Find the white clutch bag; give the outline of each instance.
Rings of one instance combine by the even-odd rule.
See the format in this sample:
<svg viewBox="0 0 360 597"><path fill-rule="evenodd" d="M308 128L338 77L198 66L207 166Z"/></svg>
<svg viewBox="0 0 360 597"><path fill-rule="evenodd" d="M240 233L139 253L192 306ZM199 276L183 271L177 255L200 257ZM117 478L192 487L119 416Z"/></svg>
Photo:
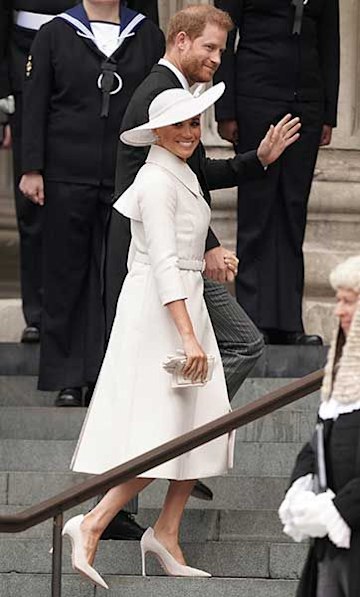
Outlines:
<svg viewBox="0 0 360 597"><path fill-rule="evenodd" d="M177 350L175 355L169 355L163 363L163 367L168 373L172 375L172 388L195 387L202 387L209 381L212 379L215 361L215 357L212 355L207 355L208 365L208 370L206 379L203 382L201 381L192 382L189 378L183 376L182 371L187 359L183 351L181 350Z"/></svg>

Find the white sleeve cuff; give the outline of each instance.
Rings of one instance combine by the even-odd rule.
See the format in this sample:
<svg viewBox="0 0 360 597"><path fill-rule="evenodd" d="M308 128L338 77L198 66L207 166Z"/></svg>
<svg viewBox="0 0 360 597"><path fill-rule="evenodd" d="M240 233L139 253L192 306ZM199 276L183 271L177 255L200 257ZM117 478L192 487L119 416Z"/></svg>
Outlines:
<svg viewBox="0 0 360 597"><path fill-rule="evenodd" d="M279 508L278 512L281 522L285 525L290 524L291 526L292 522L291 506L293 500L297 494L303 491L311 491L313 486L313 476L311 473L297 479L291 486L287 492L284 499Z"/></svg>
<svg viewBox="0 0 360 597"><path fill-rule="evenodd" d="M342 517L331 499L327 502L323 504L322 519L327 529L329 538L337 547L341 548L350 549L351 529Z"/></svg>

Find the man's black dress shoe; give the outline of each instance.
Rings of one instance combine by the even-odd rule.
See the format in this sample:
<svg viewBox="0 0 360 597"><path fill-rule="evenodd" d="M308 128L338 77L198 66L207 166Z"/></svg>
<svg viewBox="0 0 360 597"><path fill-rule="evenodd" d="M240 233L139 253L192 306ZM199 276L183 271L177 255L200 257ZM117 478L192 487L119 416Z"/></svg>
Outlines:
<svg viewBox="0 0 360 597"><path fill-rule="evenodd" d="M61 390L58 395L55 401L55 407L82 407L82 388L77 387L75 388L66 388Z"/></svg>
<svg viewBox="0 0 360 597"><path fill-rule="evenodd" d="M290 332L274 329L264 329L260 331L262 332L264 338L265 344L278 345L287 345L310 346L319 346L323 344L322 338L317 335L308 335L304 333L300 332Z"/></svg>
<svg viewBox="0 0 360 597"><path fill-rule="evenodd" d="M308 335L304 333L296 332L284 332L280 338L280 342L279 343L287 345L310 346L318 346L323 345L323 341L321 337L317 335Z"/></svg>
<svg viewBox="0 0 360 597"><path fill-rule="evenodd" d="M199 480L197 480L191 493L192 497L194 497L203 500L209 501L213 500L213 492L203 483Z"/></svg>
<svg viewBox="0 0 360 597"><path fill-rule="evenodd" d="M101 540L140 540L145 530L136 521L133 515L121 510L110 523L101 536Z"/></svg>
<svg viewBox="0 0 360 597"><path fill-rule="evenodd" d="M23 331L21 338L21 342L24 343L38 343L40 340L40 333L39 328L33 325L27 325Z"/></svg>

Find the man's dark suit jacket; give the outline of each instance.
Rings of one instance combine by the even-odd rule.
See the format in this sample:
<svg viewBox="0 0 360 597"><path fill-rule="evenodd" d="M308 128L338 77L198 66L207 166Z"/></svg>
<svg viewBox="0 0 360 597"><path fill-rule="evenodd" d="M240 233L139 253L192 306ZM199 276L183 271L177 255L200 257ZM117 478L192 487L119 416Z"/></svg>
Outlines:
<svg viewBox="0 0 360 597"><path fill-rule="evenodd" d="M242 177L258 177L264 175L264 170L254 150L230 159L220 160L206 159L204 147L201 143L188 162L190 166L197 176L206 201L210 204L210 190L222 188L229 188L237 185ZM109 333L115 313L117 301L127 270L126 266L128 250L130 242L130 232L129 221L113 209L108 235L105 274L105 297L107 317L107 328ZM164 90L171 88L181 88L181 83L173 72L164 65L155 65L149 75L137 89L131 99L124 116L121 126L121 131L127 130L142 124L148 120L148 108L153 99ZM138 171L145 162L149 148L130 147L119 141L117 159L115 190L115 198L123 193L132 183ZM206 244L206 250L216 247L220 243L210 228Z"/></svg>

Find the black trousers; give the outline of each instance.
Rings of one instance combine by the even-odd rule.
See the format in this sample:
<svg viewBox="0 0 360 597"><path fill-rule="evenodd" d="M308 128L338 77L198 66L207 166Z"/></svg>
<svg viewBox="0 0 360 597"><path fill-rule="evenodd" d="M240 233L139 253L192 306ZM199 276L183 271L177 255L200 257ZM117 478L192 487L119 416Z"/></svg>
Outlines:
<svg viewBox="0 0 360 597"><path fill-rule="evenodd" d="M127 261L130 243L131 241L130 220L115 210L113 209L110 217L106 242L105 275L105 307L106 329L106 338L109 339L110 334L116 311L119 295L127 273Z"/></svg>
<svg viewBox="0 0 360 597"><path fill-rule="evenodd" d="M43 238L44 255L43 260L43 276L44 288L40 356L39 389L52 390L87 385L96 381L104 352L104 342L105 330L103 300L103 278L104 238L113 189L87 185L45 181L45 196Z"/></svg>
<svg viewBox="0 0 360 597"><path fill-rule="evenodd" d="M300 139L285 151L279 160L268 168L267 176L260 180L243 182L238 188L238 220L237 251L240 262L236 285L237 299L257 326L263 329L302 332L302 301L304 282L304 269L302 248L305 232L308 201L318 150L323 121L323 105L319 103L282 102L241 96L237 100L237 114L239 130L238 151L242 152L257 147L270 125L275 123L288 112L301 118L302 124Z"/></svg>
<svg viewBox="0 0 360 597"><path fill-rule="evenodd" d="M22 95L17 93L15 97L16 111L10 118L12 138L14 190L16 211L20 242L20 277L23 311L25 320L28 325L40 326L42 294L42 230L43 210L39 206L34 204L21 193L18 186L21 178L21 150L22 128Z"/></svg>

